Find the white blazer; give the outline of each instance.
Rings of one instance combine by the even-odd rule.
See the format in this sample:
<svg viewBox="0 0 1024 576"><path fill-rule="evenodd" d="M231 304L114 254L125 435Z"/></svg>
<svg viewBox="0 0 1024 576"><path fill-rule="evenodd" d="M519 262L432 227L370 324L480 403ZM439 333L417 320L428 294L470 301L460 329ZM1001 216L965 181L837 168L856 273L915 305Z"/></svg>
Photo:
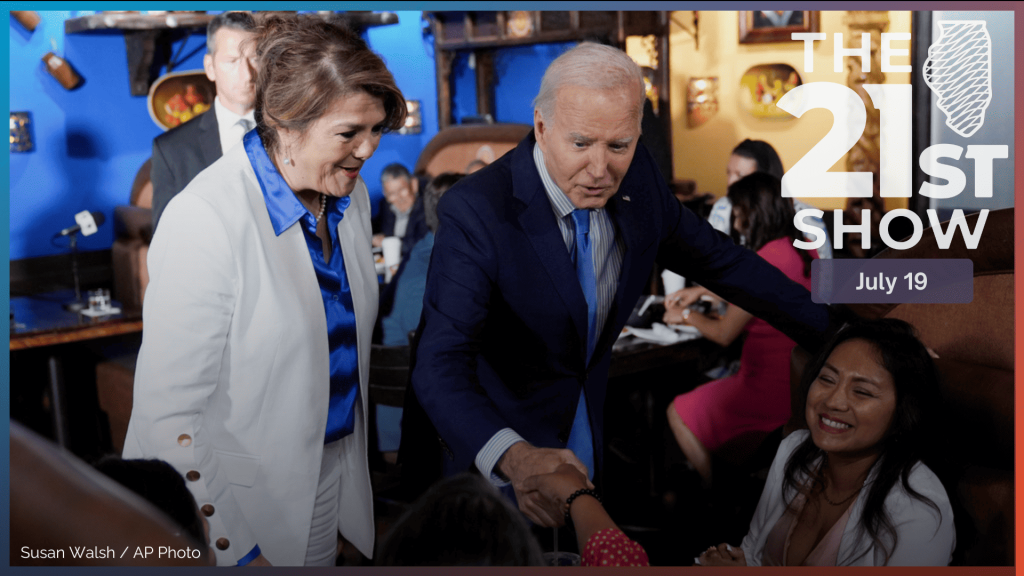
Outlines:
<svg viewBox="0 0 1024 576"><path fill-rule="evenodd" d="M276 565L301 565L304 561L323 453L329 393L329 353L323 300L300 225L293 225L279 237L275 235L259 184L242 144L237 146L196 177L166 208L148 254L149 284L144 298L144 332L134 385L134 403L123 456L165 459L183 474L201 510L208 504L211 543L219 565L233 565L257 544L268 561ZM355 432L343 439L339 530L366 556L372 556L374 541L373 508L367 457L366 402L371 338L378 306L378 287L371 251L370 205L366 185L360 178L337 231L355 309L361 401L355 407Z"/></svg>
<svg viewBox="0 0 1024 576"><path fill-rule="evenodd" d="M923 463L918 462L911 470L909 481L912 488L932 501L938 507L939 512L917 499L909 497L899 481L886 498L885 505L898 535L895 551L890 540L887 544L892 553L886 565L885 550L875 545L859 525L868 491L863 489L855 502L841 539L837 559L838 566L944 566L950 564L955 544L953 514L947 494L937 476ZM809 434L809 430L799 430L784 439L771 466L765 487L742 545L748 566L762 566L762 555L767 537L780 519L794 494L783 500L781 489L785 466L790 456ZM864 486L868 487L878 471L873 467Z"/></svg>

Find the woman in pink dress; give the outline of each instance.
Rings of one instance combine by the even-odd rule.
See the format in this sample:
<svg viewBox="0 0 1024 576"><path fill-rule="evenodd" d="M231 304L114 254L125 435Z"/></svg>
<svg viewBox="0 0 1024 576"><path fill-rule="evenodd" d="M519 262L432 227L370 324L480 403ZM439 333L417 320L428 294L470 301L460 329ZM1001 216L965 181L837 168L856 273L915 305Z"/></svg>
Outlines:
<svg viewBox="0 0 1024 576"><path fill-rule="evenodd" d="M669 425L685 456L707 484L711 481L710 454L729 440L752 431L769 432L783 425L790 417L789 361L794 342L764 321L735 306L730 306L723 316L709 316L692 310L686 305L705 295L717 303L719 299L704 288L694 286L666 297L665 324L692 324L707 338L726 347L744 332L748 334L742 350L740 370L736 375L709 383L676 398L668 409ZM728 188L728 197L733 207L733 226L746 245L793 280L810 289L811 259L818 257L814 251L799 250L793 246L794 240L804 240L793 224L795 214L792 201L782 197L780 179L759 171L735 182Z"/></svg>

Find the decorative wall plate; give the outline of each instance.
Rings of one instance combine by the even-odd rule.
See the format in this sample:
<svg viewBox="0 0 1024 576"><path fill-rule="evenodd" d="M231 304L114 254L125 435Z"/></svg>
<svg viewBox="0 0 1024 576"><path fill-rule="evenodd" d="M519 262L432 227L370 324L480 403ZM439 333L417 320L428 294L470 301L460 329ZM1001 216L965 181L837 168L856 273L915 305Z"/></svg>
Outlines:
<svg viewBox="0 0 1024 576"><path fill-rule="evenodd" d="M802 80L796 70L787 64L778 63L758 65L747 70L741 78L739 96L742 108L756 118L765 119L794 119L792 115L778 108L776 104L785 93L802 84Z"/></svg>
<svg viewBox="0 0 1024 576"><path fill-rule="evenodd" d="M203 113L213 106L216 91L215 84L208 79L203 70L191 70L166 74L155 81L150 89L147 101L147 108L153 121L165 131L182 124Z"/></svg>

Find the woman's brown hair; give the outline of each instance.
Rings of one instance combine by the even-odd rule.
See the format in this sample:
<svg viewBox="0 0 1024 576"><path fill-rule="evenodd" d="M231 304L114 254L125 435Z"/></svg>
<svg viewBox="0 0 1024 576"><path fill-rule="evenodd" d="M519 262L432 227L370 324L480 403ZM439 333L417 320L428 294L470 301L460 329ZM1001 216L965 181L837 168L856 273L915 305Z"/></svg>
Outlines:
<svg viewBox="0 0 1024 576"><path fill-rule="evenodd" d="M278 129L285 129L304 134L311 124L324 115L337 99L360 91L381 99L385 111L384 130L389 131L401 128L407 115L406 102L382 59L370 49L362 38L342 25L331 24L317 16L271 14L258 17L252 42L255 65L255 115L258 131L268 152L273 157L279 145Z"/></svg>

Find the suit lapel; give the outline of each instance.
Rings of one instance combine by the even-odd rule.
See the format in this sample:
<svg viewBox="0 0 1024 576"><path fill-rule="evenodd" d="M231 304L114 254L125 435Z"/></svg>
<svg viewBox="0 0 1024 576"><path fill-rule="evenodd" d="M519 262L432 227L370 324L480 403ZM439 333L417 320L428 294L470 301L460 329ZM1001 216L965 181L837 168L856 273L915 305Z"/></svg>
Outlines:
<svg viewBox="0 0 1024 576"><path fill-rule="evenodd" d="M198 118L203 134L199 139L198 146L206 166L211 165L222 156L224 152L221 148L218 123L215 110L216 106L211 106L209 110Z"/></svg>
<svg viewBox="0 0 1024 576"><path fill-rule="evenodd" d="M533 146L535 141L532 134L515 149L513 160L513 196L522 203L518 220L525 234L556 289L561 300L569 312L576 327L580 342L585 343L587 339L588 310L585 298L573 265L533 159ZM585 344L580 350L585 354Z"/></svg>

